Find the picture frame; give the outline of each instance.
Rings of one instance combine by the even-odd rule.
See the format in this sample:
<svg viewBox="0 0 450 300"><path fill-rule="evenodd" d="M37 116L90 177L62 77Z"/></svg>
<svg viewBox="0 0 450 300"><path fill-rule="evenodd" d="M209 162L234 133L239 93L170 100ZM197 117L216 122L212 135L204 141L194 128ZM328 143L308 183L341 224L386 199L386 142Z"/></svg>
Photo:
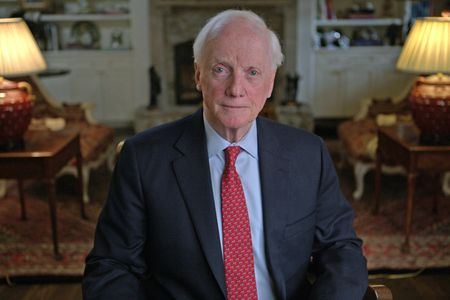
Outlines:
<svg viewBox="0 0 450 300"><path fill-rule="evenodd" d="M52 4L52 0L19 0L20 7L24 10L42 11L50 9L50 8Z"/></svg>

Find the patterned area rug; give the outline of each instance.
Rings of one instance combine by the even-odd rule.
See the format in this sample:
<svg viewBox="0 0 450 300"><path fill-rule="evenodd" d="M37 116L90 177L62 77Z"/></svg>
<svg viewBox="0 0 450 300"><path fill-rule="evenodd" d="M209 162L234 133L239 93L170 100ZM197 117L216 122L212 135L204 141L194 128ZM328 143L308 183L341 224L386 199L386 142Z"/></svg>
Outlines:
<svg viewBox="0 0 450 300"><path fill-rule="evenodd" d="M383 175L381 182L381 200L380 211L378 215L373 215L374 172L369 172L365 179L365 190L362 198L357 201L352 199L352 193L355 186L353 170L349 165L337 169L343 193L350 202L355 212L354 228L364 243L363 251L367 259L369 270L380 270L384 269L399 270L414 270L426 268L450 268L450 197L445 197L441 191L436 191L431 177L421 174L417 179L412 224L412 233L410 239L410 253L404 253L400 250L404 240L404 219L406 204L406 195L407 185L406 176L400 175ZM340 162L338 141L329 139L326 143L335 162ZM432 210L434 194L438 196L438 211L435 215Z"/></svg>
<svg viewBox="0 0 450 300"><path fill-rule="evenodd" d="M28 220L24 221L20 219L20 205L16 186L13 184L8 190L6 197L0 199L0 278L21 276L22 277L51 276L81 276L84 269L84 260L92 246L96 222L105 195L110 174L106 171L95 172L95 176L91 176L91 202L85 206L88 220L83 220L80 215L79 203L76 194L76 180L69 176L60 178L57 182L57 219L59 246L63 259L56 261L53 256L53 248L48 203L46 197L46 189L42 182L25 182L25 196Z"/></svg>
<svg viewBox="0 0 450 300"><path fill-rule="evenodd" d="M70 176L59 179L57 184L59 245L63 258L60 262L53 259L51 232L45 186L37 182L29 182L25 184L28 220L23 222L20 218L20 206L15 186L10 187L7 196L0 199L0 278L23 276L81 276L84 268L84 260L92 245L96 219L106 196L110 175L107 170L95 172L91 178L90 191L91 201L86 207L89 220L81 220L76 194L76 180ZM404 236L404 228L403 223L406 192L406 180L404 176L382 176L382 202L380 214L376 216L371 214L373 189L373 174L369 173L366 179L366 189L362 200L353 201L350 196L354 185L352 173L348 166L338 171L342 188L355 210L355 228L364 241L364 250L370 270L389 269L394 270L450 267L450 198L440 197L438 214L433 214L431 200L432 183L429 178L419 177L411 240L411 251L408 255L400 251Z"/></svg>
<svg viewBox="0 0 450 300"><path fill-rule="evenodd" d="M387 190L382 193L382 202L380 211L378 215L374 215L370 212L373 206L371 189L367 191L366 196L358 202L352 201L352 205L355 210L356 217L354 223L355 229L364 242L364 252L368 261L369 270L380 269L413 269L450 267L450 197L438 197L438 212L433 214L432 207L433 200L431 195L431 189L426 189L429 178L419 178L418 183L421 187L415 197L412 227L412 233L410 239L410 253L402 253L401 248L404 238L404 215L406 203L406 178L387 176L382 183L382 189ZM396 190L396 198L389 194ZM373 180L373 175L368 177Z"/></svg>

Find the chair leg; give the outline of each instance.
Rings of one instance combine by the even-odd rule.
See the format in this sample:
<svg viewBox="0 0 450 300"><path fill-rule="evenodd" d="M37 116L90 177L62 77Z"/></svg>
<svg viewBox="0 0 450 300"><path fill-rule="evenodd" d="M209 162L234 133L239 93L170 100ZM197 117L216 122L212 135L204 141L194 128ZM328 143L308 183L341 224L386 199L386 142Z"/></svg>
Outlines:
<svg viewBox="0 0 450 300"><path fill-rule="evenodd" d="M354 167L354 173L356 186L354 191L352 195L355 200L359 200L362 196L364 191L364 178L368 171L369 171L374 168L374 165L370 163L355 162Z"/></svg>
<svg viewBox="0 0 450 300"><path fill-rule="evenodd" d="M7 181L5 180L0 180L0 198L2 198L6 195L7 185Z"/></svg>
<svg viewBox="0 0 450 300"><path fill-rule="evenodd" d="M339 169L343 169L348 161L348 155L346 151L344 146L343 146L342 142L340 142L339 147L339 160L337 164L337 168Z"/></svg>
<svg viewBox="0 0 450 300"><path fill-rule="evenodd" d="M442 188L443 192L446 196L450 196L450 172L446 172L443 179L443 184Z"/></svg>
<svg viewBox="0 0 450 300"><path fill-rule="evenodd" d="M88 203L90 202L89 191L88 192L89 185L89 181L90 171L88 167L84 166L83 166L82 170L83 176L83 199L84 203Z"/></svg>
<svg viewBox="0 0 450 300"><path fill-rule="evenodd" d="M21 219L23 220L27 220L26 206L24 193L23 186L23 179L18 179L17 182L19 194L19 198L21 206Z"/></svg>
<svg viewBox="0 0 450 300"><path fill-rule="evenodd" d="M89 203L90 199L88 191L89 183L89 179L90 171L91 167L84 165L82 167L83 183L82 181L83 187L83 202L85 203ZM66 174L69 174L75 177L77 177L78 176L77 171L75 167L71 165L69 167L69 165L65 167L64 167L58 175L59 176Z"/></svg>

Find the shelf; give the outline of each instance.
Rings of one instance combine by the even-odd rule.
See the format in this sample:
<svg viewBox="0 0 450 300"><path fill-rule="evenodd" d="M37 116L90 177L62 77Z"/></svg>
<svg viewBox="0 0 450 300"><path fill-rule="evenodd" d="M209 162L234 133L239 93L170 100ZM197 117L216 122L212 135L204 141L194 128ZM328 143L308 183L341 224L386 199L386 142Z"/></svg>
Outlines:
<svg viewBox="0 0 450 300"><path fill-rule="evenodd" d="M63 22L86 21L126 21L130 20L130 14L110 14L112 15L106 14L41 14L41 21L48 22Z"/></svg>
<svg viewBox="0 0 450 300"><path fill-rule="evenodd" d="M342 26L388 26L392 24L397 25L402 25L402 20L398 18L376 18L374 19L344 19L322 20L316 20L316 27Z"/></svg>
<svg viewBox="0 0 450 300"><path fill-rule="evenodd" d="M328 54L335 53L333 54L339 53L347 55L353 55L358 54L356 55L379 54L400 53L401 49L401 46L393 46L384 45L380 46L352 46L348 48L328 48L324 47L315 49L316 54Z"/></svg>
<svg viewBox="0 0 450 300"><path fill-rule="evenodd" d="M90 58L98 56L117 56L122 57L131 55L134 51L131 49L103 49L105 50L99 49L90 49L86 50L74 49L63 49L65 50L43 51L44 56L47 58L56 58L61 57L65 58L67 57L86 58Z"/></svg>
<svg viewBox="0 0 450 300"><path fill-rule="evenodd" d="M237 6L241 5L248 6L281 6L289 4L290 0L253 0L237 1L239 0L234 1L232 0L228 1L206 0L158 0L156 6L172 6L177 7L175 6L194 7L210 7Z"/></svg>

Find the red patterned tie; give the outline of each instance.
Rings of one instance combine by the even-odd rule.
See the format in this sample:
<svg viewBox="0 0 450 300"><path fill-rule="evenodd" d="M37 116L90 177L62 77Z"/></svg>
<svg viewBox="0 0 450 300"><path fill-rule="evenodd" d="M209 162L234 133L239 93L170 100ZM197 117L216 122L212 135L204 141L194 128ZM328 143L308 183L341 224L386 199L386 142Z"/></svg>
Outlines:
<svg viewBox="0 0 450 300"><path fill-rule="evenodd" d="M241 182L238 174L235 168L235 161L241 149L239 146L230 146L224 150L226 162L221 184L222 210L223 244L225 276L228 300L257 299L257 294L254 270L254 262L250 226L245 197Z"/></svg>

